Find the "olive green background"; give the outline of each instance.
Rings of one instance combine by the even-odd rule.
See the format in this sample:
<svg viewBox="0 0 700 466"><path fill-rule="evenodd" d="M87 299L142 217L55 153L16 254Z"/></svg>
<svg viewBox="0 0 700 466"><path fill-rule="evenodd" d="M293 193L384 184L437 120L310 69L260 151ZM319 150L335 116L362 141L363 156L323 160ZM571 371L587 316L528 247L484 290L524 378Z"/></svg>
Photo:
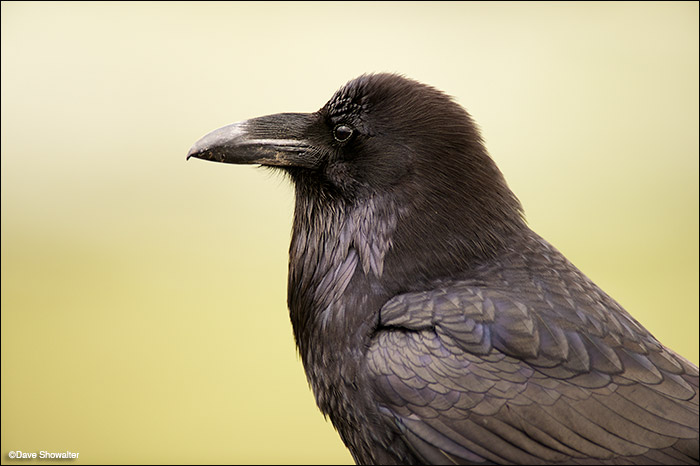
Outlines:
<svg viewBox="0 0 700 466"><path fill-rule="evenodd" d="M487 147L524 205L529 223L672 349L698 363L698 3L620 3L26 3L2 2L2 410L2 463L10 450L80 452L79 463L351 463L351 459L332 427L317 410L295 350L286 308L286 268L294 195L286 178L264 169L184 160L189 147L203 134L228 123L269 113L318 110L343 83L365 72L399 72L442 89L467 108L482 128Z"/></svg>

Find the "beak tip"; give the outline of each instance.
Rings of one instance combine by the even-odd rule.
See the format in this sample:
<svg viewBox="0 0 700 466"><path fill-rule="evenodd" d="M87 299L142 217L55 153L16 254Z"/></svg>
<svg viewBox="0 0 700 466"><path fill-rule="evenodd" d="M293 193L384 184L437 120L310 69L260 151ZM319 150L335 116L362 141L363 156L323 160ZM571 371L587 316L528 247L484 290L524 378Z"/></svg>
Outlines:
<svg viewBox="0 0 700 466"><path fill-rule="evenodd" d="M241 131L236 128L239 124L234 124L213 131L200 138L189 150L185 159L196 158L207 160L214 160L215 156L233 142L235 142L235 138L231 137L233 132L234 137L236 133L229 128L233 127L234 130ZM223 162L223 155L220 160Z"/></svg>
<svg viewBox="0 0 700 466"><path fill-rule="evenodd" d="M200 144L196 144L190 148L187 154L186 159L187 160L194 157L195 158L201 158L202 153L204 152L199 145Z"/></svg>

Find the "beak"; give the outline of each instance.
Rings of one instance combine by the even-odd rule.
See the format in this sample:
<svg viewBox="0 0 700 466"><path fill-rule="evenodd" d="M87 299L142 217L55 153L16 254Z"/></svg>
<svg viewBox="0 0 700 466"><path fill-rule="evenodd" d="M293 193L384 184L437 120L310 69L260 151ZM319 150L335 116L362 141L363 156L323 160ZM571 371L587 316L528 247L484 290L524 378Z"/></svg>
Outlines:
<svg viewBox="0 0 700 466"><path fill-rule="evenodd" d="M255 164L284 167L294 166L311 168L317 166L319 161L319 153L307 140L305 135L315 119L313 114L290 113L281 113L242 121L214 130L197 141L188 152L187 159L193 157L213 161L236 164Z"/></svg>

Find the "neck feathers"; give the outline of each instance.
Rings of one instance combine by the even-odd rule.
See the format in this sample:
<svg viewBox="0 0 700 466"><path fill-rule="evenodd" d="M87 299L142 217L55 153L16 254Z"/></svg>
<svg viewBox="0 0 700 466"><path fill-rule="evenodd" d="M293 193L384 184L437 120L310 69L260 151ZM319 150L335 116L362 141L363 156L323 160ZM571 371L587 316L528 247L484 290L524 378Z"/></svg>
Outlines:
<svg viewBox="0 0 700 466"><path fill-rule="evenodd" d="M314 355L305 353L310 349L309 342L313 339L315 350L322 346L317 343L329 337L335 344L352 336L362 338L362 335L349 335L353 332L362 332L373 325L379 309L372 309L369 302L378 287L371 284L380 281L384 273L386 255L392 246L392 237L398 221L395 211L386 203L380 203L373 199L358 205L351 205L335 199L324 202L318 201L319 197L297 192L293 233L290 249L288 300L296 341L304 360L313 359ZM345 293L352 281L352 293Z"/></svg>

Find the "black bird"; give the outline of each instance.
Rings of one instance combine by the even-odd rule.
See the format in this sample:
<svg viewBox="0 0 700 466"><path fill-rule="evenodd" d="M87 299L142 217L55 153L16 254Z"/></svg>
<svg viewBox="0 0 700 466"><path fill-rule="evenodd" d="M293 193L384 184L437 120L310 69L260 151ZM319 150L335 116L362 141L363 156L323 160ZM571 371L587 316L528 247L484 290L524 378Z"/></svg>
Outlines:
<svg viewBox="0 0 700 466"><path fill-rule="evenodd" d="M321 110L311 114L285 113L242 121L211 132L194 145L187 156L226 163L255 164L280 168L294 180L296 199L289 267L288 302L297 347L319 407L332 422L357 463L560 464L698 464L698 367L666 347L554 248L525 225L520 204L489 155L469 114L449 97L434 88L394 74L364 75L344 85Z"/></svg>

